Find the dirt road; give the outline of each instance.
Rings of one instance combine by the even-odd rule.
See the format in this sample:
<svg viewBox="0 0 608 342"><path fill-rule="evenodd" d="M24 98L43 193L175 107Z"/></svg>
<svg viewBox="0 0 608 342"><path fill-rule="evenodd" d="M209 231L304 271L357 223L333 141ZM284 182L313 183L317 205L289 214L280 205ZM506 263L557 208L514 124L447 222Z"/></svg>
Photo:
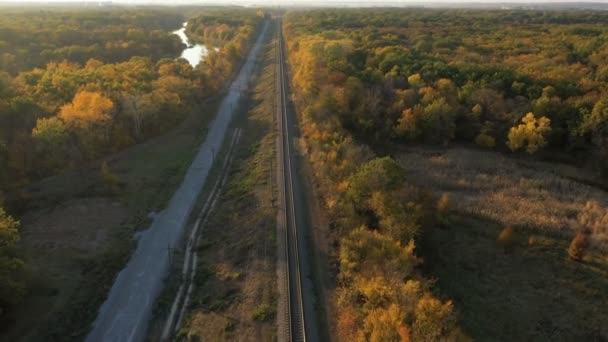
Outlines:
<svg viewBox="0 0 608 342"><path fill-rule="evenodd" d="M101 307L97 318L91 331L85 341L142 341L145 336L149 321L156 299L163 287L163 282L169 270L170 250L176 246L183 234L186 224L196 200L206 180L213 163L214 155L221 147L228 127L241 96L241 88L248 83L264 36L269 28L266 22L262 31L222 103L214 120L210 125L205 139L187 172L181 185L175 192L168 205L155 219L152 225L140 235L137 247L126 267L119 273L105 302Z"/></svg>

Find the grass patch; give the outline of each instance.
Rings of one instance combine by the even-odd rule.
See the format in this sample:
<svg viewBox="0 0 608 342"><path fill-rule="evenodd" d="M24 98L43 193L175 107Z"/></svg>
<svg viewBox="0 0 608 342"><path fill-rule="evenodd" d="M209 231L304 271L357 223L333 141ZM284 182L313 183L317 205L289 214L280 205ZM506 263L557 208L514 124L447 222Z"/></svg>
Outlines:
<svg viewBox="0 0 608 342"><path fill-rule="evenodd" d="M570 239L580 230L587 230L590 234L590 240L593 247L604 250L608 247L608 194L603 190L572 178L572 174L578 174L578 179L591 179L593 175L587 175L585 171L564 165L527 161L509 158L498 153L458 147L447 149L418 148L406 148L398 152L398 160L407 171L409 180L437 193L448 192L456 210L475 216L481 217L507 225L513 225L534 230L542 230L547 233Z"/></svg>
<svg viewBox="0 0 608 342"><path fill-rule="evenodd" d="M424 258L424 267L428 277L437 277L438 291L455 302L463 329L475 339L483 341L595 341L608 339L608 308L600 303L608 303L608 258L605 254L607 231L602 219L607 209L608 195L601 189L591 186L595 182L575 180L581 178L592 180L592 176L564 165L509 158L497 153L459 147L446 149L422 147L410 148L399 148L398 159L407 171L408 180L437 194L449 193L450 207L440 226L422 233L418 249ZM584 228L590 233L593 245L580 263L570 260L567 252L572 236ZM578 172L577 179L571 176Z"/></svg>
<svg viewBox="0 0 608 342"><path fill-rule="evenodd" d="M271 177L271 167L275 154L274 150L275 136L273 118L274 77L273 68L274 52L271 42L262 50L264 54L255 88L245 105L246 111L236 119L235 126L242 128L242 136L234 151L234 157L226 184L219 196L217 205L203 229L197 268L196 284L186 324L180 330L177 340L190 340L200 338L216 341L228 341L244 337L248 340L263 341L276 340L276 327L270 321L272 308L264 309L263 320L253 318L252 313L262 305L274 302L276 294L275 247L276 208L271 205L276 190ZM268 37L274 36L269 32Z"/></svg>
<svg viewBox="0 0 608 342"><path fill-rule="evenodd" d="M608 303L608 265L605 255L595 254L588 255L583 262L573 262L567 256L568 241L549 235L514 229L510 248L506 251L497 240L503 228L502 224L458 215L451 219L446 229L435 229L427 233L425 244L423 248L427 274L437 278L438 286L444 294L455 301L463 328L476 340L485 341L598 341L608 338L608 308L600 303Z"/></svg>

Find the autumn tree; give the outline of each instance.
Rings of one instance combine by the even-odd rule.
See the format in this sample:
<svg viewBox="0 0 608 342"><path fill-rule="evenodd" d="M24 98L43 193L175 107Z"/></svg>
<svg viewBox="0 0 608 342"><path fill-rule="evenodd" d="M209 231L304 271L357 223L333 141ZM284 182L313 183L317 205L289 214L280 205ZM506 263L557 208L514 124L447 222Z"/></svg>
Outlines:
<svg viewBox="0 0 608 342"><path fill-rule="evenodd" d="M382 276L388 278L403 279L411 273L413 269L419 262L413 253L415 247L413 241L404 246L400 242L393 239L376 231L371 231L365 227L361 227L352 231L347 237L342 240L340 252L341 277L346 280L351 280L357 277L365 277Z"/></svg>
<svg viewBox="0 0 608 342"><path fill-rule="evenodd" d="M0 208L0 315L17 303L22 299L26 291L25 268L24 262L18 257L17 250L17 244L19 240L19 223L4 211L4 209Z"/></svg>
<svg viewBox="0 0 608 342"><path fill-rule="evenodd" d="M449 212L451 208L451 203L449 194L444 192L440 197L437 203L437 216L439 223L443 225L447 225L449 222Z"/></svg>
<svg viewBox="0 0 608 342"><path fill-rule="evenodd" d="M61 109L58 116L65 124L68 129L75 134L86 155L90 157L96 155L107 141L107 126L111 118L111 114L114 107L112 100L98 92L80 91L74 97L71 103L64 105Z"/></svg>
<svg viewBox="0 0 608 342"><path fill-rule="evenodd" d="M418 138L422 134L419 121L420 116L416 110L412 108L407 108L402 111L397 124L394 129L395 133L399 136L412 140Z"/></svg>
<svg viewBox="0 0 608 342"><path fill-rule="evenodd" d="M588 244L586 235L584 233L578 232L571 242L568 249L568 253L569 257L573 260L578 261L582 260L586 252L587 244Z"/></svg>
<svg viewBox="0 0 608 342"><path fill-rule="evenodd" d="M423 108L423 121L426 128L425 130L425 134L430 141L435 142L440 142L445 143L454 138L455 124L455 108L451 106L446 98L441 97L434 100Z"/></svg>
<svg viewBox="0 0 608 342"><path fill-rule="evenodd" d="M418 72L417 74L413 74L408 77L407 80L410 87L415 88L420 88L424 86L425 84L424 80L423 80L421 75Z"/></svg>
<svg viewBox="0 0 608 342"><path fill-rule="evenodd" d="M508 253L514 242L514 229L510 226L508 226L503 229L500 233L497 239L497 241L498 245L502 247L504 251L505 254Z"/></svg>
<svg viewBox="0 0 608 342"><path fill-rule="evenodd" d="M604 154L608 152L607 142L608 144L608 100L602 99L595 103L590 113L583 117L583 121L581 124L580 130L582 134L589 134L594 145Z"/></svg>
<svg viewBox="0 0 608 342"><path fill-rule="evenodd" d="M378 191L388 191L396 189L404 180L404 173L402 168L396 161L389 157L376 158L362 165L349 179L348 196L353 202L359 205L365 205L366 201L371 198L372 193Z"/></svg>
<svg viewBox="0 0 608 342"><path fill-rule="evenodd" d="M143 126L145 118L153 113L156 108L151 94L147 93L134 92L132 93L126 92L121 95L120 102L123 108L123 114L131 119L133 130L133 136L136 141L142 140L143 135Z"/></svg>
<svg viewBox="0 0 608 342"><path fill-rule="evenodd" d="M108 98L98 92L80 91L74 97L71 103L65 105L60 109L59 118L69 127L79 129L89 129L94 126L107 122L111 119L111 112L113 109L113 102Z"/></svg>
<svg viewBox="0 0 608 342"><path fill-rule="evenodd" d="M423 209L413 196L406 197L405 190L395 190L393 191L379 191L372 193L369 203L371 208L379 219L379 226L382 231L396 240L405 243L414 238L417 234L421 225L420 222L423 215Z"/></svg>
<svg viewBox="0 0 608 342"><path fill-rule="evenodd" d="M32 133L39 154L44 159L43 166L51 170L57 170L65 167L65 163L68 156L68 149L69 135L64 123L56 117L52 117L50 118L42 118L37 120L36 127L33 128Z"/></svg>
<svg viewBox="0 0 608 342"><path fill-rule="evenodd" d="M551 130L551 121L546 117L536 118L534 114L530 112L522 118L522 124L511 128L508 135L508 140L507 144L512 151L516 151L525 147L527 153L532 154L547 144L547 142L545 138Z"/></svg>
<svg viewBox="0 0 608 342"><path fill-rule="evenodd" d="M427 295L420 299L416 307L415 314L415 320L412 333L414 341L438 341L446 338L452 334L456 327L456 320L452 302L450 301L444 303L430 295Z"/></svg>
<svg viewBox="0 0 608 342"><path fill-rule="evenodd" d="M397 304L392 304L385 308L380 308L372 310L366 318L364 322L363 329L366 341L375 342L393 341L398 342L410 342L410 330L406 323L407 313L402 310Z"/></svg>

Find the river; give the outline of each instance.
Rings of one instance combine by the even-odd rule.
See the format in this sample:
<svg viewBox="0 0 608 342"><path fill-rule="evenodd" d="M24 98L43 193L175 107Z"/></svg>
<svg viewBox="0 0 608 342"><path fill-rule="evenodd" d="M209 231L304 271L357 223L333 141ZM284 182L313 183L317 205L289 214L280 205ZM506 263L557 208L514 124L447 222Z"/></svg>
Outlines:
<svg viewBox="0 0 608 342"><path fill-rule="evenodd" d="M185 33L187 22L184 22L182 28L172 32L172 33L177 35L181 39L182 43L186 44L188 46L182 52L180 57L186 59L192 67L196 67L204 58L208 54L208 50L205 45L199 44L191 45L190 41Z"/></svg>

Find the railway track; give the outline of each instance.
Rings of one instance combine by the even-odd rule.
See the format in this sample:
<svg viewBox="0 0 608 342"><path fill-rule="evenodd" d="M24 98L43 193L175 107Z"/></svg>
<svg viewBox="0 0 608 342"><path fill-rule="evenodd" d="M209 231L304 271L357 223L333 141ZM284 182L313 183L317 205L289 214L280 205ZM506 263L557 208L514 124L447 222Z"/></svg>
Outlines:
<svg viewBox="0 0 608 342"><path fill-rule="evenodd" d="M284 58L284 46L280 18L277 18L277 49L278 53L277 86L277 120L279 127L279 155L283 176L280 186L284 203L284 215L285 233L284 238L286 258L285 267L287 302L285 315L288 341L298 342L307 340L303 297L299 244L298 239L298 229L294 191L294 167L292 161L292 135L290 131L290 122L287 113L287 82Z"/></svg>

